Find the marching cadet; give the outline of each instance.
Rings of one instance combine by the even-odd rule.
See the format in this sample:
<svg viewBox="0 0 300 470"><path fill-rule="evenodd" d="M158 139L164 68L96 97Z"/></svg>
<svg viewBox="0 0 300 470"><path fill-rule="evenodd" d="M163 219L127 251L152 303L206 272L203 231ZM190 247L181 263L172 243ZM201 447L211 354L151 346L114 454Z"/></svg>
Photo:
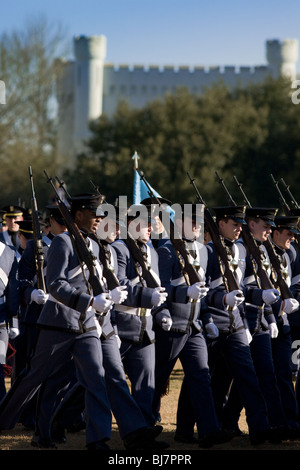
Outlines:
<svg viewBox="0 0 300 470"><path fill-rule="evenodd" d="M14 246L15 248L19 248L20 242L18 236L19 226L16 222L23 220L24 208L16 205L11 205L1 208L5 212L3 217L4 217L7 229L0 233L0 241L8 245Z"/></svg>
<svg viewBox="0 0 300 470"><path fill-rule="evenodd" d="M187 432L189 416L179 409L179 413L182 418L182 422L177 422L177 428L175 440L182 442L193 442L194 424L196 422L198 434L198 443L200 447L208 448L216 444L229 441L231 436L221 429L216 415L210 381L206 343L203 332L214 337L218 335L218 331L210 316L201 311L208 290L205 286L205 274L208 257L206 247L198 242L201 228L199 218L203 219L202 206L193 204L191 212L185 213L183 205L179 214L175 213L175 224L189 252L190 263L197 266L200 277L204 280L192 284L185 275L182 263L171 241L167 241L157 249L159 260L159 271L162 285L166 288L168 294L167 303L170 319L165 325L156 325L155 331L156 335L155 351L156 349L155 392L153 407L156 416L159 412L161 398L166 384L177 360L180 359L184 372L184 383L181 397L183 408L185 404L183 396L189 397L194 420L189 424L191 429Z"/></svg>
<svg viewBox="0 0 300 470"><path fill-rule="evenodd" d="M128 387L119 349L119 339L117 335L116 326L112 325L111 319L114 315L114 306L105 316L99 318L101 329L101 346L103 354L103 364L105 371L105 378L111 407L117 423L120 435L126 450L161 450L170 446L167 442L156 441L155 437L162 432L162 426L149 426ZM99 261L103 269L103 280L112 298L114 304L121 305L126 299L128 294L125 286L119 286L117 279L118 270L117 257L114 249L111 245L116 239L118 233L116 217L105 210L108 205L104 204L97 209L97 214L100 218L96 239L103 251ZM74 409L77 415L84 410L84 398L76 384L61 402L53 417L53 427L67 427L73 424L78 425L74 421ZM114 274L105 279L105 277L108 268Z"/></svg>
<svg viewBox="0 0 300 470"><path fill-rule="evenodd" d="M35 250L33 237L32 218L30 222L25 220L19 223L21 233L24 223L26 225L24 234L29 234L31 241L27 241L26 246L19 262L20 301L21 299L22 313L20 319L20 324L21 334L26 350L25 355L22 348L22 357L17 358L20 362L18 369L18 374L24 368L28 359L31 355L36 341L36 323L41 310L48 297L47 293L42 290L37 288L36 283L36 273ZM46 236L42 236L43 258L44 256L43 273L46 278L47 262L47 253L50 246L51 242L55 235L66 231L66 227L59 210L57 206L47 206L47 209L50 213L49 221L50 225L50 233ZM17 350L16 357L20 356Z"/></svg>
<svg viewBox="0 0 300 470"><path fill-rule="evenodd" d="M33 233L31 209L28 210L24 209L22 220L18 220L22 217L18 217L15 221L15 219L8 218L10 226L13 225L19 227L18 231L13 232L17 234L17 241L16 256L19 261L28 241L33 238ZM23 339L22 332L22 301L19 308L18 317L19 333L17 337L11 341L11 345L14 349L16 351L9 362L9 364L12 370L11 379L12 383L18 373L19 365L19 359L21 359L21 363L23 363L24 352L23 348L22 339Z"/></svg>
<svg viewBox="0 0 300 470"><path fill-rule="evenodd" d="M9 341L14 339L18 336L19 332L18 316L19 306L18 265L15 247L14 248L0 241L0 398L6 395L5 380L6 360L7 356Z"/></svg>
<svg viewBox="0 0 300 470"><path fill-rule="evenodd" d="M37 287L37 279L35 253L35 242L33 238L32 217L29 226L25 216L24 221L19 222L21 234L23 224L27 224L26 234L30 234L30 241L27 241L26 245L19 262L20 299L21 303L20 326L20 334L17 339L16 349L15 374L16 378L24 369L29 366L36 342L38 333L37 322L40 312L48 297L47 292ZM66 231L66 227L57 205L49 205L45 207L49 213L49 220L50 230L47 236L43 235L42 239L43 261L43 276L46 280L47 264L47 253L54 236ZM37 394L27 405L20 416L20 420L26 428L34 428L36 424L37 403L36 405ZM41 397L43 392L45 399L48 389L50 395L56 396L57 384L52 374L51 378L44 382L38 393L39 397L38 405L41 405ZM65 372L61 376L60 382L63 377L66 381L69 376L68 372L72 372L72 366L67 366ZM41 439L40 442L35 441L36 445L48 447L47 441Z"/></svg>
<svg viewBox="0 0 300 470"><path fill-rule="evenodd" d="M282 275L291 292L291 298L281 299L271 305L277 322L278 331L278 336L272 340L273 357L278 386L281 394L284 410L290 429L291 438L299 437L300 430L299 423L299 412L292 379L292 370L291 366L292 350L292 344L290 327L288 318L291 313L299 312L299 303L293 295L299 298L299 271L292 273L291 252L290 247L295 238L298 233L297 226L297 222L298 218L294 216L276 216L275 221L276 227L273 228L271 236L274 249L280 261ZM273 281L276 285L276 273L272 272Z"/></svg>
<svg viewBox="0 0 300 470"><path fill-rule="evenodd" d="M102 353L99 338L99 330L95 318L95 313L104 314L108 311L112 304L111 300L105 292L93 296L87 286L84 268L81 264L68 232L58 235L54 238L48 251L47 262L47 286L49 293L49 298L45 304L38 319L39 333L34 355L31 361L31 367L13 394L9 391L0 404L0 429L9 429L14 427L25 405L42 384L59 365L64 362L66 355L71 353L74 359L78 381L84 386L85 390L87 421L86 430L86 445L89 450L105 450L109 447L106 442L111 438L111 412L105 384L104 371L102 363ZM96 215L96 211L99 204L99 195L85 194L71 200L71 216L88 243L91 243L97 254L97 246L88 238L87 234L96 231L99 221Z"/></svg>
<svg viewBox="0 0 300 470"><path fill-rule="evenodd" d="M114 319L121 342L120 351L125 371L131 383L132 393L145 418L148 425L153 426L156 420L152 410L155 381L154 375L155 367L155 349L154 345L155 335L153 327L154 321L161 324L164 318L169 315L165 310L163 305L167 296L160 284L158 268L158 257L154 248L148 244L151 232L151 215L146 206L142 205L134 205L129 208L127 215L127 224L129 236L135 240L135 248L144 258L151 270L152 276L156 279L158 287L148 287L142 273L141 266L137 263L128 247L124 238L115 241L112 245L117 254L118 272L118 278L121 285L126 285L129 295L122 305L115 305L114 314Z"/></svg>
<svg viewBox="0 0 300 470"><path fill-rule="evenodd" d="M244 296L243 278L245 269L245 260L241 258L238 246L235 242L239 239L245 216L245 208L237 206L215 208L217 225L226 245L232 271L233 271L240 289L231 291L227 291L220 262L214 244L210 242L206 245L208 250L208 261L206 273L206 277L209 287L207 298L209 310L214 321L219 330L219 336L214 339L208 339L209 364L212 377L212 384L215 398L218 394L218 381L214 380L214 375L219 378L218 362L222 359L221 364L223 368L224 360L228 365L230 375L233 379L246 412L250 442L254 445L262 443L272 435L267 415L267 410L257 377L252 358L249 343L251 337L243 310ZM216 402L217 410L221 410L225 400L221 396L220 404Z"/></svg>
<svg viewBox="0 0 300 470"><path fill-rule="evenodd" d="M299 363L300 359L299 355L300 335L300 318L299 309L289 314L288 318L291 331L292 347L292 352L291 365L293 374L296 378L295 389L298 407L298 412L300 409L300 382ZM299 233L297 233L294 240L291 242L290 247L287 251L291 260L291 269L292 275L290 288L295 298L299 301L300 297L299 293L300 271L300 247L299 243L300 239L300 233ZM290 211L291 215L297 218L297 230L300 232L300 226L299 222L300 212L300 208L291 208Z"/></svg>
<svg viewBox="0 0 300 470"><path fill-rule="evenodd" d="M151 242L154 248L156 249L166 241L168 240L168 236L159 214L159 208L158 204L154 204L150 197L142 200L140 204L147 206L151 212L152 227L151 238ZM172 203L164 198L158 197L157 200L159 200L162 207L168 205Z"/></svg>
<svg viewBox="0 0 300 470"><path fill-rule="evenodd" d="M31 209L24 211L23 216L23 220L19 220L15 222L19 227L18 233L17 233L19 240L19 246L18 250L20 254L22 254L26 247L28 240L32 239L33 237L32 215L32 213Z"/></svg>
<svg viewBox="0 0 300 470"><path fill-rule="evenodd" d="M15 340L14 345L16 352L13 358L12 375L12 383L16 376L23 367L24 363L25 354L25 348L26 344L23 340L23 321L22 323L23 315L23 308L21 294L20 297L20 304L18 320L19 320L19 334ZM22 258L18 256L23 253L28 241L33 238L33 231L31 211L28 211L25 216L25 210L23 220L18 220L16 223L19 227L17 234L20 244L17 250L17 255L19 260Z"/></svg>
<svg viewBox="0 0 300 470"><path fill-rule="evenodd" d="M252 252L248 253L242 238L237 241L241 259L245 259L245 273L244 277L245 297L245 314L251 337L250 348L256 372L267 407L270 425L278 429L277 437L273 436L274 442L289 436L280 393L277 383L273 361L271 339L277 336L278 330L271 305L279 299L279 293L277 289L270 288L263 290L257 269L254 262ZM263 242L267 240L275 224L274 220L277 209L261 208L246 208L246 222L256 242L263 263L268 277L269 262L262 247ZM241 400L233 381L227 403L224 408L223 420L225 428L238 431L238 422L242 408Z"/></svg>

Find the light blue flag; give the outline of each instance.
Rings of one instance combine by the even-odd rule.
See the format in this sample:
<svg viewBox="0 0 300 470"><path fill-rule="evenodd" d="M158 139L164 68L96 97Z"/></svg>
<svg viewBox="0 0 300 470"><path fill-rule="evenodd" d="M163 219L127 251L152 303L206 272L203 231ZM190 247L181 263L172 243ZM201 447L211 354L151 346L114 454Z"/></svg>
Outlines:
<svg viewBox="0 0 300 470"><path fill-rule="evenodd" d="M137 171L138 170L134 170L134 174L133 191L133 204L140 204L140 203L143 198L141 198L141 183L140 176Z"/></svg>
<svg viewBox="0 0 300 470"><path fill-rule="evenodd" d="M137 173L140 180L140 201L142 201L147 198L149 198L149 190L146 184L143 180L141 180L139 175L137 171L136 173ZM161 196L158 192L154 190L151 185L147 182L148 185L154 195L155 196L161 198Z"/></svg>
<svg viewBox="0 0 300 470"><path fill-rule="evenodd" d="M145 199L149 197L149 190L145 182L141 179L139 174L137 170L138 166L138 161L140 158L136 151L132 158L134 161L134 172L133 195L133 204L139 204ZM155 196L161 198L162 196L149 184L147 180L146 180L149 187L154 195ZM166 206L166 210L170 213L170 216L173 220L174 214L174 210L170 206Z"/></svg>

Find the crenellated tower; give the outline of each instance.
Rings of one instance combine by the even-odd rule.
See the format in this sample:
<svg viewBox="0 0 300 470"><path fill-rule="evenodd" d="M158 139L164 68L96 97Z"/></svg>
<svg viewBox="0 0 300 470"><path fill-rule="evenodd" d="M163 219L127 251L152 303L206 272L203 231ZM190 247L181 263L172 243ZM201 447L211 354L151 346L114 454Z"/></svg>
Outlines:
<svg viewBox="0 0 300 470"><path fill-rule="evenodd" d="M74 44L75 65L74 76L74 143L76 148L79 149L83 141L87 139L90 135L88 127L90 121L98 118L102 113L103 79L103 72L104 62L106 55L106 37L102 35L88 37L84 36L74 37Z"/></svg>
<svg viewBox="0 0 300 470"><path fill-rule="evenodd" d="M282 41L277 40L268 40L266 43L266 51L267 59L270 71L274 77L284 76L290 78L292 81L296 79L296 67L298 59L298 39L286 39Z"/></svg>

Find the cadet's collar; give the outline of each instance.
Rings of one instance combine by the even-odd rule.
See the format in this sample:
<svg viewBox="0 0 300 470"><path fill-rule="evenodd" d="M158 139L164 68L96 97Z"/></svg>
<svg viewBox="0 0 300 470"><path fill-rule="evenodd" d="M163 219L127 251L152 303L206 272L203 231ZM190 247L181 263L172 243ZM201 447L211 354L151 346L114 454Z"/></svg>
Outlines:
<svg viewBox="0 0 300 470"><path fill-rule="evenodd" d="M80 231L82 235L84 238L84 239L88 239L87 238L89 234L86 232L80 229Z"/></svg>
<svg viewBox="0 0 300 470"><path fill-rule="evenodd" d="M225 245L229 247L230 249L233 245L234 243L235 242L226 238L224 238L224 241Z"/></svg>
<svg viewBox="0 0 300 470"><path fill-rule="evenodd" d="M183 240L188 243L193 243L196 239L196 237L195 237L192 239L188 239L184 237L183 236Z"/></svg>
<svg viewBox="0 0 300 470"><path fill-rule="evenodd" d="M285 253L286 250L281 248L273 242L272 242L276 253L281 256Z"/></svg>

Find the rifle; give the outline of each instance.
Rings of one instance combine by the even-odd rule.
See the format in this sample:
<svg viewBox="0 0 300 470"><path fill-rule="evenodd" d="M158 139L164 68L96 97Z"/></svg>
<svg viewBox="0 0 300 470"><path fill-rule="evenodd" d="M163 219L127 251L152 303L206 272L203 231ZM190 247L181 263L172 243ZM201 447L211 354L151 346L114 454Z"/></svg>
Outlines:
<svg viewBox="0 0 300 470"><path fill-rule="evenodd" d="M271 173L270 175L272 180L277 191L279 195L279 199L280 203L283 208L284 211L287 216L291 214L291 210L284 197L279 187L278 182L278 180L277 182Z"/></svg>
<svg viewBox="0 0 300 470"><path fill-rule="evenodd" d="M244 204L249 207L251 207L251 205L248 199L247 198L245 193L242 188L242 184L238 182L237 178L236 177L235 175L234 177L233 177L239 188L243 196Z"/></svg>
<svg viewBox="0 0 300 470"><path fill-rule="evenodd" d="M244 224L242 227L241 236L242 238L250 258L258 285L260 287L265 290L274 288L270 278L264 266L264 261L262 252L261 252L257 243L253 236L253 235L247 224ZM232 204L237 205L231 196L223 180L223 179L218 182L220 182L228 195ZM240 188L241 188L241 185L235 177L234 178ZM248 204L249 203L244 193L244 200L247 200ZM217 176L219 177L218 173L216 172Z"/></svg>
<svg viewBox="0 0 300 470"><path fill-rule="evenodd" d="M134 239L126 229L126 237L123 241L126 245L132 256L135 262L140 265L142 272L142 278L145 280L147 287L154 288L159 287L159 284L150 271L147 263L144 254ZM97 187L90 179L90 181L94 189L100 194L98 185Z"/></svg>
<svg viewBox="0 0 300 470"><path fill-rule="evenodd" d="M66 188L63 181L62 182L58 176L56 176L56 179L59 184L59 187L62 188L66 195L68 201L69 199L70 201L71 197Z"/></svg>
<svg viewBox="0 0 300 470"><path fill-rule="evenodd" d="M58 207L64 220L70 236L73 245L78 257L81 264L85 263L90 273L88 281L92 290L92 295L96 296L97 295L105 292L104 287L103 287L97 274L96 259L92 252L89 248L83 236L78 227L75 223L71 215L69 210L63 201L62 201L52 180L47 173L45 169L44 171L48 183L50 183L55 193L55 197L57 202Z"/></svg>
<svg viewBox="0 0 300 470"><path fill-rule="evenodd" d="M225 284L226 289L229 293L234 290L241 290L234 275L231 269L230 270L230 265L225 244L224 239L220 233L218 227L211 214L207 206L199 192L194 179L192 179L189 172L187 172L190 182L193 186L199 203L204 205L204 220L207 227L208 232L209 232L219 258L223 263L224 268L221 268L221 272L223 272L223 276Z"/></svg>
<svg viewBox="0 0 300 470"><path fill-rule="evenodd" d="M154 288L159 287L159 284L150 271L147 263L145 257L145 255L137 244L133 237L129 233L127 229L126 230L125 238L123 241L127 247L131 254L135 262L141 267L142 273L142 278L145 280L147 287ZM91 183L95 191L97 191L100 195L99 187L97 186L90 180Z"/></svg>
<svg viewBox="0 0 300 470"><path fill-rule="evenodd" d="M277 182L276 187L280 195L280 199L284 208L285 215L293 215L293 209L290 208L284 198L280 190L279 189L278 184ZM299 209L299 206L291 192L290 193L289 187L281 177L281 181L284 186L285 189L288 193L290 197L292 202L293 208L298 209ZM294 238L295 246L298 254L300 257L300 235L295 233ZM272 175L271 176L273 179Z"/></svg>
<svg viewBox="0 0 300 470"><path fill-rule="evenodd" d="M289 188L291 187L284 182L283 178L281 178L281 181L284 186L284 188L288 194L290 196L293 207L298 209L299 207L299 206L296 200L292 194Z"/></svg>
<svg viewBox="0 0 300 470"><path fill-rule="evenodd" d="M45 282L43 269L44 265L44 255L42 243L42 234L39 221L38 209L35 194L32 171L31 166L28 166L32 197L31 200L32 214L32 218L34 245L34 253L36 269L37 284L37 288L42 290L46 292Z"/></svg>
<svg viewBox="0 0 300 470"><path fill-rule="evenodd" d="M104 276L107 282L108 290L112 290L120 285L118 280L111 267L109 263L109 253L107 249L103 244L100 239L96 234L91 233L89 236L92 239L98 244L99 248L99 258L102 264ZM56 176L56 178L60 186L64 191L68 200L72 199L70 195L65 187L64 183ZM98 189L93 185L99 195L101 195Z"/></svg>
<svg viewBox="0 0 300 470"><path fill-rule="evenodd" d="M276 282L275 283L276 287L280 290L282 300L283 299L294 297L293 296L284 279L282 275L281 268L280 260L273 247L272 244L271 240L268 238L267 240L263 242L268 254L272 268L273 268L277 276ZM250 203L247 198L248 204L250 208L252 207ZM245 194L243 193L243 194L245 198ZM236 178L235 179L237 182Z"/></svg>
<svg viewBox="0 0 300 470"><path fill-rule="evenodd" d="M199 282L204 282L195 266L191 263L189 257L190 255L182 238L175 236L176 231L175 229L175 225L171 218L169 219L170 225L170 229L165 227L170 240L175 250L182 258L182 260L179 259L181 266L182 266L183 274L188 276L188 283L192 285L193 284ZM144 173L137 169L141 179L147 187L149 196L153 202L155 204L161 207L162 205L161 201L154 195L152 189L148 183L145 178Z"/></svg>
<svg viewBox="0 0 300 470"><path fill-rule="evenodd" d="M103 268L103 274L107 282L108 290L112 290L120 285L119 281L117 277L112 269L110 264L109 261L109 256L110 254L108 249L104 246L99 238L96 234L90 234L90 237L98 244L99 248L99 258L102 264Z"/></svg>
<svg viewBox="0 0 300 470"><path fill-rule="evenodd" d="M123 241L127 247L131 254L135 262L141 267L142 273L142 278L145 280L147 287L154 288L159 287L159 284L150 271L146 260L145 255L138 245L134 239L130 234L126 228L125 239L124 237ZM101 194L99 191L99 187L97 186L90 180L94 190Z"/></svg>

